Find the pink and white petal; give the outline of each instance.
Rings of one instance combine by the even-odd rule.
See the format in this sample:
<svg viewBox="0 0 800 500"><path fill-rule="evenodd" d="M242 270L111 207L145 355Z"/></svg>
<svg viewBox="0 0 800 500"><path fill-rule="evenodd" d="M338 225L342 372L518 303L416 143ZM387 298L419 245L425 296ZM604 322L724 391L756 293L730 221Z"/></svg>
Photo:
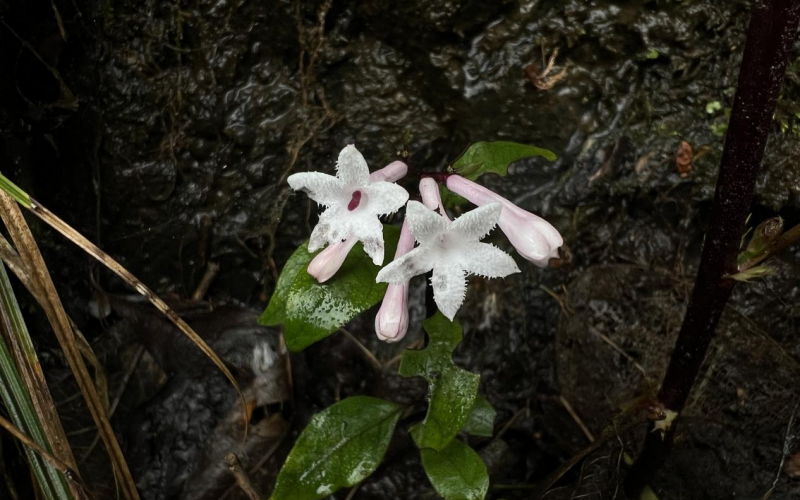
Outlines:
<svg viewBox="0 0 800 500"><path fill-rule="evenodd" d="M502 211L502 205L498 203L491 203L472 210L462 215L453 221L450 230L458 233L463 236L473 240L479 240L486 236L495 226L500 218Z"/></svg>
<svg viewBox="0 0 800 500"><path fill-rule="evenodd" d="M428 249L421 247L417 247L404 255L396 259L380 270L376 278L376 282L384 282L396 284L401 284L420 274L424 274L433 269L433 262L430 258Z"/></svg>
<svg viewBox="0 0 800 500"><path fill-rule="evenodd" d="M356 149L353 144L348 145L340 152L337 163L337 177L349 187L365 187L369 182L369 171L367 163L362 154Z"/></svg>
<svg viewBox="0 0 800 500"><path fill-rule="evenodd" d="M342 181L335 177L330 175L318 172L305 172L301 173L295 173L288 177L287 181L293 190L305 192L310 198L320 204L328 207L336 204L347 203L345 199L347 195L345 185Z"/></svg>
<svg viewBox="0 0 800 500"><path fill-rule="evenodd" d="M365 211L348 212L344 217L347 217L350 230L356 238L362 242L366 253L372 258L374 264L378 265L382 265L384 258L384 249L383 226L377 216Z"/></svg>
<svg viewBox="0 0 800 500"><path fill-rule="evenodd" d="M415 201L409 201L406 210L406 217L409 222L412 233L417 241L422 244L433 240L441 233L446 231L450 222L440 215L433 211L425 207L422 203Z"/></svg>
<svg viewBox="0 0 800 500"><path fill-rule="evenodd" d="M372 214L381 215L387 215L395 212L405 205L408 200L409 196L407 191L399 185L388 182L374 182L363 188L367 195L368 201L368 205L364 208Z"/></svg>
<svg viewBox="0 0 800 500"><path fill-rule="evenodd" d="M333 206L322 213L319 217L319 221L313 230L309 241L308 248L309 252L314 252L328 243L336 243L341 241L348 236L349 231L346 222L341 216L342 212L341 208L337 206Z"/></svg>
<svg viewBox="0 0 800 500"><path fill-rule="evenodd" d="M465 298L467 286L466 272L456 265L451 264L449 265L440 265L434 268L431 282L434 293L434 300L442 314L452 321L459 308L463 303Z"/></svg>
<svg viewBox="0 0 800 500"><path fill-rule="evenodd" d="M483 276L489 278L501 278L521 271L511 256L493 245L485 243L467 243L461 251L461 257L458 262L467 273Z"/></svg>

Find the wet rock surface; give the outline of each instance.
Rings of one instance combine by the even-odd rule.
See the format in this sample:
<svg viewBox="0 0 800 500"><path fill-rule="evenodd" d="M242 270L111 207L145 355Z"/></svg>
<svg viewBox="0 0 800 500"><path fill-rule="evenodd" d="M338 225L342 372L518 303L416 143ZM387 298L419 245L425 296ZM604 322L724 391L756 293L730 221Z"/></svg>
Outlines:
<svg viewBox="0 0 800 500"><path fill-rule="evenodd" d="M355 142L374 169L385 165L407 147L411 167L428 170L445 168L471 141L500 139L537 144L560 156L553 164L536 158L515 163L506 178L486 177L481 182L555 223L575 256L570 267L544 271L520 261L523 272L501 281L473 280L461 314L466 336L455 357L460 365L482 374L482 391L498 410L495 440L470 439L493 469L491 498L530 498L525 486L537 483L589 443L558 397L563 396L593 432L598 433L621 405L649 390L633 360L656 382L664 370L699 256L748 16L746 2L564 1L477 2L471 0L334 2L320 21L321 2L176 1L56 1L59 22L49 1L0 2L0 68L0 155L4 171L48 207L99 244L159 293L191 297L211 262L221 267L207 294L212 303L264 308L284 260L308 235L316 213L305 197L290 195L284 180L291 171L333 170L335 155L345 143ZM769 489L777 472L788 415L798 396L790 387L798 357L797 254L782 257L779 276L741 286L732 303L675 456L653 486L661 499L759 497ZM378 371L351 340L339 333L292 357L295 396L290 438L317 412L349 394L370 394L413 406L416 416L424 411L424 383L397 377L389 361L420 338L425 296L421 280L412 291L412 330L402 345L385 345L374 339L370 314L346 327L387 366ZM753 209L753 223L779 213L790 227L800 221L797 111L800 100L800 61L796 50L776 116ZM33 222L60 293L92 342L109 335L85 310L92 293L87 258L56 235ZM400 432L383 465L353 498L433 498L410 440ZM221 379L217 390L209 368L200 379L217 412L190 441L192 462L171 477L164 498L177 498L196 487L192 475L209 451L203 444L226 414L217 403L235 399ZM123 405L115 423L123 435L135 428L127 417L141 411L178 413L187 384L172 370L137 393L140 406ZM556 68L567 76L549 90L537 90L525 72L540 74L557 48ZM255 476L267 492L292 439L287 439ZM675 164L681 140L692 145L691 171L683 179ZM618 454L601 467L608 496L613 496ZM798 488L783 475L772 498L792 498ZM55 347L43 323L33 318L34 333L44 349ZM113 389L125 371L125 363L108 362ZM100 285L114 292L125 288L103 272ZM565 476L562 487L579 484L579 474ZM627 454L635 454L636 439L625 440ZM623 354L598 337L599 332L618 345ZM510 248L499 233L489 241ZM149 457L167 456L166 445ZM58 356L48 362L57 371Z"/></svg>

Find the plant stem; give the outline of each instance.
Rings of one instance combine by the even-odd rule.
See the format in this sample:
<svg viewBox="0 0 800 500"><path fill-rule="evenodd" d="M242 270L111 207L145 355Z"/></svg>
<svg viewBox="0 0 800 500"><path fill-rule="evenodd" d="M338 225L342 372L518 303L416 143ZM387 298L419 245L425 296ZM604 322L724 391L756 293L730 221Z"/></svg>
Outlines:
<svg viewBox="0 0 800 500"><path fill-rule="evenodd" d="M756 0L753 4L733 108L724 147L711 216L711 224L706 236L698 273L690 302L657 400L665 409L681 413L701 368L723 310L736 282L725 276L737 273L737 255L769 132L772 117L785 73L790 49L795 39L800 18L800 3L795 0ZM629 497L636 498L666 458L671 446L675 428L674 423L663 437L657 432L649 432L642 452L626 478L625 490Z"/></svg>

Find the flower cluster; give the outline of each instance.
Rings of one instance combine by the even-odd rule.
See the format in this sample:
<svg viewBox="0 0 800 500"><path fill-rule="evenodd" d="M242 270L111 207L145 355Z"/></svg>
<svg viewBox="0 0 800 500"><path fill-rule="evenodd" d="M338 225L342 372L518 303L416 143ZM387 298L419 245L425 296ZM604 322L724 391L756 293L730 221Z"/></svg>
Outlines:
<svg viewBox="0 0 800 500"><path fill-rule="evenodd" d="M564 240L556 229L544 219L524 210L491 190L458 175L447 175L446 187L479 207L451 221L440 199L438 183L431 177L422 177L419 186L422 203L410 200L407 191L395 183L406 175L408 168L403 162L396 161L370 174L365 159L353 145L347 145L339 155L336 177L316 172L294 174L287 179L293 189L306 192L309 197L325 208L311 235L307 249L312 252L329 245L309 263L308 272L321 283L330 279L338 270L357 241L361 241L365 251L376 265L382 265L384 258L383 230L379 217L395 212L406 205L406 214L394 260L378 272L377 281L390 283L375 322L377 336L387 342L398 342L407 332L409 319L408 304L409 279L430 272L434 299L440 311L452 320L465 299L468 275L478 275L490 278L501 278L520 271L510 255L490 244L481 242L495 226L499 227L522 257L540 267L546 267L550 259L556 258Z"/></svg>

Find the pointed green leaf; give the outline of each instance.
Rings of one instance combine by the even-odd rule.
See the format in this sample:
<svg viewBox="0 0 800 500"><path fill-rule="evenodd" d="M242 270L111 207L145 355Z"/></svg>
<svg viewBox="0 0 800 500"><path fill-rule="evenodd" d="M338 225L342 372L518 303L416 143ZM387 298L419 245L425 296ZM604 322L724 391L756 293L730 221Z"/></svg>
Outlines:
<svg viewBox="0 0 800 500"><path fill-rule="evenodd" d="M284 335L288 349L298 351L330 335L356 316L381 301L386 291L387 284L374 282L380 267L375 265L364 251L361 243L356 243L336 275L324 284L320 284L306 272L308 265L317 253L308 253L306 241L293 253L284 267L268 306L258 321L266 327L283 323L285 327ZM399 229L393 226L384 226L385 255L394 255L399 235Z"/></svg>
<svg viewBox="0 0 800 500"><path fill-rule="evenodd" d="M484 437L492 437L494 428L494 421L496 413L490 402L482 396L478 394L474 405L467 421L462 430L468 434Z"/></svg>
<svg viewBox="0 0 800 500"><path fill-rule="evenodd" d="M521 159L538 156L543 157L550 161L554 161L557 157L554 153L546 149L528 145L505 141L497 141L487 142L483 141L472 144L452 165L452 171L470 180L474 180L486 173L492 172L502 176L506 175L510 164Z"/></svg>
<svg viewBox="0 0 800 500"><path fill-rule="evenodd" d="M314 416L308 426L303 430L279 473L271 500L315 500L326 497L341 488L353 486L367 478L379 465L385 453L402 410L400 406L375 398L360 396L342 400Z"/></svg>
<svg viewBox="0 0 800 500"><path fill-rule="evenodd" d="M462 328L458 323L451 322L439 312L422 323L430 338L428 346L423 350L405 350L398 372L404 377L421 376L427 379L429 386L429 407L425 420L412 428L411 433L418 447L441 450L449 444L468 420L476 399L480 375L469 372L455 365L452 359L452 352L462 340Z"/></svg>
<svg viewBox="0 0 800 500"><path fill-rule="evenodd" d="M453 439L447 447L440 451L425 448L421 452L422 460L425 471L436 491L446 500L480 500L484 499L489 487L489 479L487 470L480 456L472 449L458 439Z"/></svg>

